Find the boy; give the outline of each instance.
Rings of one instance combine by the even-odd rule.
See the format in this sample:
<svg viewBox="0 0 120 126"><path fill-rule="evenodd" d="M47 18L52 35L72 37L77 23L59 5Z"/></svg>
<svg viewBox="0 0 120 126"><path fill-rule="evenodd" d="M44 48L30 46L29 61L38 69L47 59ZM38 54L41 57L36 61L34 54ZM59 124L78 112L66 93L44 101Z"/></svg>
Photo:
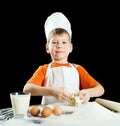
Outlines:
<svg viewBox="0 0 120 126"><path fill-rule="evenodd" d="M23 92L30 92L34 96L43 96L42 99L42 103L40 104L48 104L53 103L59 101L65 101L69 99L73 93L76 93L79 97L80 101L81 99L83 104L84 103L88 102L92 97L98 97L104 94L104 89L102 85L97 81L87 72L85 68L84 68L80 65L74 63L70 63L68 60L69 55L72 51L73 50L73 46L71 41L72 35L71 25L69 21L62 12L55 12L48 17L45 23L45 33L47 42L46 45L46 52L50 55L52 60L51 63L45 64L43 66L39 66L39 67L35 72L32 77L28 80L23 89Z"/></svg>

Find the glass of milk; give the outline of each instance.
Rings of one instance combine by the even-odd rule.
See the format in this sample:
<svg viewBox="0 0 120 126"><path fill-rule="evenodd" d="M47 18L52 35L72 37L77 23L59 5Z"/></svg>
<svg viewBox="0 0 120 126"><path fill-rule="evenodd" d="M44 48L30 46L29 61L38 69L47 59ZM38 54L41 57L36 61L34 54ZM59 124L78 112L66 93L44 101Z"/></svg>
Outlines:
<svg viewBox="0 0 120 126"><path fill-rule="evenodd" d="M16 92L12 92L14 93L10 93L11 105L12 103L13 114L14 118L26 118L27 116L28 111L30 104L31 93Z"/></svg>

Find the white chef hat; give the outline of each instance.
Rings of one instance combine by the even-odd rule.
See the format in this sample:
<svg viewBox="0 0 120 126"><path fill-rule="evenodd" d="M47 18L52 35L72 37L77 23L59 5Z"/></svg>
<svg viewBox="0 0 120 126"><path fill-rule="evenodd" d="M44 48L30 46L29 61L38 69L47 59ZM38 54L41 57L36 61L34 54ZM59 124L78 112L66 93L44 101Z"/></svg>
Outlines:
<svg viewBox="0 0 120 126"><path fill-rule="evenodd" d="M69 34L71 38L72 33L71 26L71 25L69 21L63 13L59 12L56 12L54 13L49 16L48 17L45 22L44 28L45 30L46 39L48 39L48 36L51 31L57 28L61 28L65 29Z"/></svg>

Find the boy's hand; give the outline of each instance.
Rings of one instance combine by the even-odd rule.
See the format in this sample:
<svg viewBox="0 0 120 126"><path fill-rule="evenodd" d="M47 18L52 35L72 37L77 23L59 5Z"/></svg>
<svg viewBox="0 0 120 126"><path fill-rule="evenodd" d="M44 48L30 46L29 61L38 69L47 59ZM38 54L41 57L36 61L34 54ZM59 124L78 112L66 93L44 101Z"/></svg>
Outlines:
<svg viewBox="0 0 120 126"><path fill-rule="evenodd" d="M55 87L54 91L53 95L54 94L53 96L60 101L65 100L69 98L71 94L69 94L66 90L65 92L64 88L58 88L56 89Z"/></svg>
<svg viewBox="0 0 120 126"><path fill-rule="evenodd" d="M90 99L90 95L88 91L84 89L85 90L82 90L78 93L81 100L83 100L83 103L87 103Z"/></svg>

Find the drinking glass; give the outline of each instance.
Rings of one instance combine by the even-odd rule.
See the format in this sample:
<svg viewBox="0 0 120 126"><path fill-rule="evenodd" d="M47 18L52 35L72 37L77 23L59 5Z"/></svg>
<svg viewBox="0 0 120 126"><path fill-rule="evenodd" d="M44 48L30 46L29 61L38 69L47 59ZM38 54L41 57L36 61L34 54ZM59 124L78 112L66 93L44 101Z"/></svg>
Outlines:
<svg viewBox="0 0 120 126"><path fill-rule="evenodd" d="M14 118L27 118L27 115L30 103L31 93L16 92L12 92L14 93L10 93L11 105L12 103L13 114Z"/></svg>

